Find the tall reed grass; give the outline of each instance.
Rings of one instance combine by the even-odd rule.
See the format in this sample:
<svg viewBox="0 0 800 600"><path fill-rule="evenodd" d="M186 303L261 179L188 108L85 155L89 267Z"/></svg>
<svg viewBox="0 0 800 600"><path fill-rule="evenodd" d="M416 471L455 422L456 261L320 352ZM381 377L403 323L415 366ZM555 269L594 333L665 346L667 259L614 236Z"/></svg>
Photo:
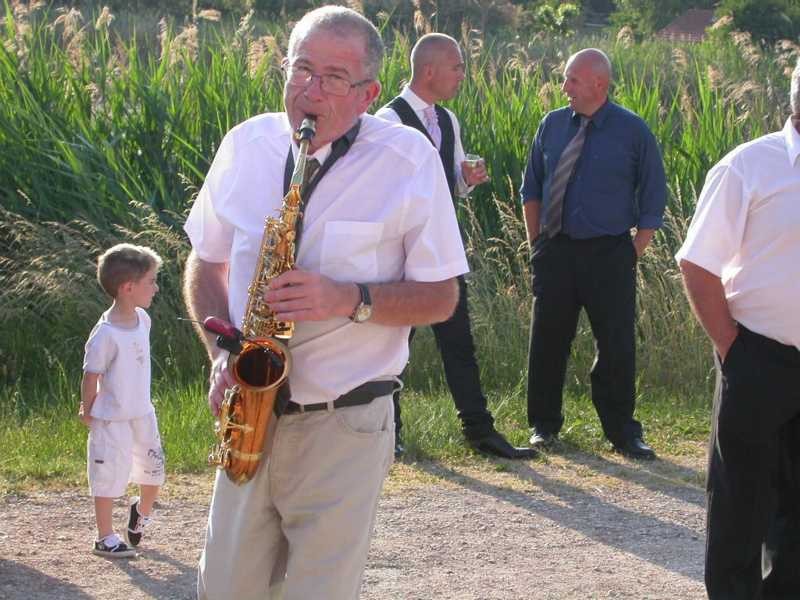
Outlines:
<svg viewBox="0 0 800 600"><path fill-rule="evenodd" d="M208 14L175 27L163 20L148 38L139 31L117 29L108 11L86 17L74 10L47 14L18 1L7 8L0 35L0 363L2 415L22 421L63 405L75 406L83 340L106 302L94 280L94 258L106 247L123 239L154 246L166 259L155 304L153 350L156 384L197 390L204 378L204 357L189 328L175 320L181 314L180 277L188 246L180 228L223 134L235 124L258 112L281 110L282 77L279 67L287 41L285 23L254 23L250 14L233 27L225 27ZM615 73L614 99L645 118L662 147L671 192L665 225L639 265L639 389L641 396L691 403L707 396L711 366L706 340L689 314L672 256L681 242L707 169L734 145L779 127L788 112L788 68L799 49L791 41L765 52L738 34L730 39L680 47L653 40L633 46L628 39L603 37L523 40L512 36L495 38L465 28L462 38L469 70L460 95L449 104L461 120L465 148L485 157L493 180L457 204L474 273L470 280L473 323L485 387L497 402L512 401L518 423L524 423L523 397L530 307L529 270L517 195L529 146L541 116L565 102L559 88L564 62L571 52L588 45L605 49L612 59ZM377 107L390 99L409 76L408 55L413 41L389 22L382 25L389 49L380 77L384 88ZM440 393L444 383L432 339L424 334L416 339L409 386L423 392ZM582 320L568 377L568 392L583 394L593 350L587 323Z"/></svg>

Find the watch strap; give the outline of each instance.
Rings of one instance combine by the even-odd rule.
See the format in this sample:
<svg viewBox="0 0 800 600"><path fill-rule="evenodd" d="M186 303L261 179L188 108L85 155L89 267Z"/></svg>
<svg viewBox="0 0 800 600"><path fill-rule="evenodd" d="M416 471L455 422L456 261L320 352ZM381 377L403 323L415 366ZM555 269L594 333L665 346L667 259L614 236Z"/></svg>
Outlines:
<svg viewBox="0 0 800 600"><path fill-rule="evenodd" d="M360 302L356 306L348 318L353 321L356 321L359 311L365 306L371 306L371 299L368 287L366 284L360 283L356 283L360 293Z"/></svg>
<svg viewBox="0 0 800 600"><path fill-rule="evenodd" d="M371 305L372 304L368 286L362 283L356 283L360 291L361 297L361 305Z"/></svg>

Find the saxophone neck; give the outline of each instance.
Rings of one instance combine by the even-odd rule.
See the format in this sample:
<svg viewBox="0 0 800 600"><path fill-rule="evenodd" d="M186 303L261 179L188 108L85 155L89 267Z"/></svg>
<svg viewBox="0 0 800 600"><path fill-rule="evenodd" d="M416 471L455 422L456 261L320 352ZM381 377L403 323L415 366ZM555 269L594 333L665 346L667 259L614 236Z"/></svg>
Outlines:
<svg viewBox="0 0 800 600"><path fill-rule="evenodd" d="M305 172L306 171L307 155L306 151L301 147L294 169L290 183L290 187L298 189L303 185ZM307 146L308 142L303 143Z"/></svg>
<svg viewBox="0 0 800 600"><path fill-rule="evenodd" d="M306 167L309 145L316 132L316 117L305 117L300 126L294 135L299 144L299 150L291 180L291 186L299 188L304 183L303 179Z"/></svg>

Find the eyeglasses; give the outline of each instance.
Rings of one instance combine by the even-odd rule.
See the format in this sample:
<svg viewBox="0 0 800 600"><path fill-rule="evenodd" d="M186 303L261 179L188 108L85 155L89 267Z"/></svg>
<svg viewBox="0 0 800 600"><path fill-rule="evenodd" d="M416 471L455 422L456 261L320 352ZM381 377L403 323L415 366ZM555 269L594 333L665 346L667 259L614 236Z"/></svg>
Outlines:
<svg viewBox="0 0 800 600"><path fill-rule="evenodd" d="M317 75L307 68L302 66L283 65L288 84L293 86L304 87L310 86L314 78L319 79L321 89L324 93L335 96L346 96L352 88L372 81L372 79L366 79L352 83L340 76L332 74Z"/></svg>

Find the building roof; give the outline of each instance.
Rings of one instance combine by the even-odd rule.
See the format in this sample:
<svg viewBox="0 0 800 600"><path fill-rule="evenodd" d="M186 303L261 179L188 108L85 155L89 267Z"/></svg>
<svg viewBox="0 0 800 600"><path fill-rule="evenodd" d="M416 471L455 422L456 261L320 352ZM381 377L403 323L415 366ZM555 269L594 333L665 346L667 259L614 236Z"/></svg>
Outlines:
<svg viewBox="0 0 800 600"><path fill-rule="evenodd" d="M659 38L681 41L699 42L703 40L706 28L710 26L714 20L714 11L706 9L689 9L656 34Z"/></svg>

